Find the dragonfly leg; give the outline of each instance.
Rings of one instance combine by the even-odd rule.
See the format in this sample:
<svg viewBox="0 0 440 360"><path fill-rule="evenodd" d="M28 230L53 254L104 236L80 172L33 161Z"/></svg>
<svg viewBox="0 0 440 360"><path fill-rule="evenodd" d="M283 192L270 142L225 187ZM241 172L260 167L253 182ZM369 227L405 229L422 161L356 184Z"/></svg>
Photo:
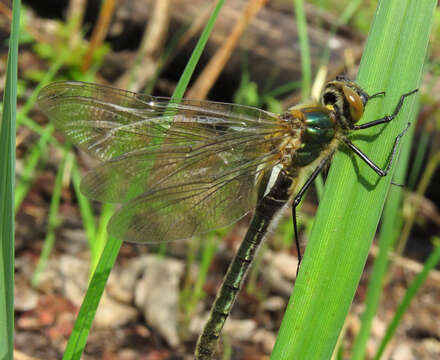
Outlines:
<svg viewBox="0 0 440 360"><path fill-rule="evenodd" d="M380 96L384 96L386 95L385 91L380 91L382 92L378 92L368 96L368 101L372 99L376 98Z"/></svg>
<svg viewBox="0 0 440 360"><path fill-rule="evenodd" d="M302 258L300 247L298 232L297 222L296 215L296 209L305 193L320 172L324 167L328 160L331 158L332 154L322 160L321 162L313 172L304 184L295 197L293 201L292 208L292 214L294 233L296 248L297 248L298 258L297 273L298 275L300 265Z"/></svg>
<svg viewBox="0 0 440 360"><path fill-rule="evenodd" d="M407 131L409 129L410 123L408 123L407 126L395 139L391 154L391 156L385 169L382 169L377 165L364 153L349 140L350 139L345 138L343 139L345 144L357 155L371 168L380 176L383 177L387 175L391 167L397 151L400 140Z"/></svg>
<svg viewBox="0 0 440 360"><path fill-rule="evenodd" d="M391 185L398 186L398 187L402 187L402 188L406 186L404 184L396 183L392 181L391 180Z"/></svg>
<svg viewBox="0 0 440 360"><path fill-rule="evenodd" d="M353 126L353 130L359 130L364 129L392 121L398 114L402 107L404 102L405 98L417 92L419 90L417 89L416 89L402 95L401 96L399 101L392 114L391 115L387 115L379 119L363 124L359 125L355 125ZM368 98L370 99L373 97L383 94L384 94L384 92L380 92L375 94Z"/></svg>
<svg viewBox="0 0 440 360"><path fill-rule="evenodd" d="M302 258L299 240L298 233L297 225L296 212L296 206L292 206L292 217L294 232L295 242L297 251L298 261L297 265L296 276L298 276L299 270L300 265Z"/></svg>

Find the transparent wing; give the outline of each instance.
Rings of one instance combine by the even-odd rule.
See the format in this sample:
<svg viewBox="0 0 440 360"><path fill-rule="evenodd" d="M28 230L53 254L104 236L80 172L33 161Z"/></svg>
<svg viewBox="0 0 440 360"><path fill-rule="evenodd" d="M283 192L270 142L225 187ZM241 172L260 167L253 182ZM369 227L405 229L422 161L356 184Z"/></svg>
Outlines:
<svg viewBox="0 0 440 360"><path fill-rule="evenodd" d="M38 103L40 107L63 133L74 143L90 155L101 160L108 160L133 151L144 149L153 145L152 139L160 142L165 137L174 144L186 145L188 141L207 140L198 130L202 127L209 127L219 135L232 128L245 130L262 129L273 130L279 126L276 115L256 108L240 105L207 101L185 100L179 103L170 102L169 98L155 97L90 83L69 82L55 82L42 89L38 97ZM167 111L177 115L174 117L164 117Z"/></svg>
<svg viewBox="0 0 440 360"><path fill-rule="evenodd" d="M88 153L105 162L90 172L82 181L82 191L89 197L99 200L124 204L111 221L110 232L120 238L135 241L162 241L184 238L235 222L255 206L255 185L257 174L278 164L280 160L280 148L286 136L292 136L292 126L280 120L276 115L251 107L214 102L185 100L178 104L168 99L133 93L98 85L74 82L52 83L39 94L39 105L55 123L57 128Z"/></svg>
<svg viewBox="0 0 440 360"><path fill-rule="evenodd" d="M135 242L150 242L169 241L189 238L198 234L202 234L214 229L232 224L245 215L255 206L255 193L252 179L249 174L243 174L233 179L219 183L210 185L199 182L195 182L162 189L154 190L138 197L126 204L117 211L112 218L109 227L109 232L115 237Z"/></svg>

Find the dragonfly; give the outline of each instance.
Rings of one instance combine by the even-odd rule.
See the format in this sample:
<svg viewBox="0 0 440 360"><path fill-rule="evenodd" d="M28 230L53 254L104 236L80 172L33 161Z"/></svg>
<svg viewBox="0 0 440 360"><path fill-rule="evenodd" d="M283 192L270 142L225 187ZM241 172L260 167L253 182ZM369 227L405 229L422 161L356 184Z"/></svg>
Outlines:
<svg viewBox="0 0 440 360"><path fill-rule="evenodd" d="M393 113L376 120L358 125L369 100L386 94L381 92L370 95L354 82L342 75L326 84L318 101L305 105L293 106L280 115L249 106L208 101L190 100L175 101L169 98L151 96L90 83L71 81L55 82L42 89L38 98L39 106L69 140L101 163L85 175L81 183L81 192L91 199L120 205L108 224L108 233L124 241L139 243L158 243L190 238L234 223L253 210L253 216L249 228L226 274L211 310L210 316L198 340L195 353L195 359L211 359L215 352L220 334L251 263L272 222L285 207L291 205L295 241L300 264L301 257L296 216L296 209L306 191L340 146L346 146L381 177L388 174L398 149L399 142L409 125L396 137L386 166L382 169L348 139L350 133L390 122L397 117L407 97L415 93L418 89L402 94Z"/></svg>

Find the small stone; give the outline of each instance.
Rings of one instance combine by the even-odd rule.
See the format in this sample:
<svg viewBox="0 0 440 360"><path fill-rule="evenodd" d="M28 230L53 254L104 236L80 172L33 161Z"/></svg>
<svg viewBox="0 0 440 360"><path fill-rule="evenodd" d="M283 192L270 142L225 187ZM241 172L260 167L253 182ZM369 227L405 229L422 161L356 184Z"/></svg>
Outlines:
<svg viewBox="0 0 440 360"><path fill-rule="evenodd" d="M97 310L96 315L94 320L94 324L99 327L104 328L119 327L124 325L133 321L137 318L138 314L137 310L134 308L124 304L122 304L112 299L104 292Z"/></svg>
<svg viewBox="0 0 440 360"><path fill-rule="evenodd" d="M225 324L224 328L224 332L229 335L233 338L242 341L247 341L251 340L255 330L257 326L255 321L250 319L242 320L237 320L232 318L228 318Z"/></svg>
<svg viewBox="0 0 440 360"><path fill-rule="evenodd" d="M252 338L252 341L256 343L261 345L263 349L266 354L270 354L272 351L275 344L276 338L275 334L265 329L260 328L255 331Z"/></svg>
<svg viewBox="0 0 440 360"><path fill-rule="evenodd" d="M298 258L284 252L280 252L273 255L272 265L282 274L282 276L290 280L296 279L296 274L298 263Z"/></svg>
<svg viewBox="0 0 440 360"><path fill-rule="evenodd" d="M140 256L129 261L123 265L119 265L114 268L111 273L108 281L107 288L109 295L122 303L129 304L133 302L136 283L139 281L141 276L150 262L149 256Z"/></svg>
<svg viewBox="0 0 440 360"><path fill-rule="evenodd" d="M417 360L413 353L412 349L409 345L404 343L399 343L401 344L396 344L395 348L394 348L390 357L391 359L406 360Z"/></svg>
<svg viewBox="0 0 440 360"><path fill-rule="evenodd" d="M293 282L285 279L279 271L273 266L268 265L262 272L262 275L266 284L267 284L270 289L276 291L282 295L288 296L292 293L293 287Z"/></svg>
<svg viewBox="0 0 440 360"><path fill-rule="evenodd" d="M18 285L17 281L14 290L14 307L16 311L27 311L31 310L35 308L38 302L38 293L21 281Z"/></svg>
<svg viewBox="0 0 440 360"><path fill-rule="evenodd" d="M82 302L88 285L89 267L89 262L79 258L68 255L64 255L60 257L59 268L64 281L64 287L63 292L67 299L75 305L79 307Z"/></svg>
<svg viewBox="0 0 440 360"><path fill-rule="evenodd" d="M284 309L286 305L286 301L281 297L277 296L273 296L263 301L262 308L267 311L278 311Z"/></svg>
<svg viewBox="0 0 440 360"><path fill-rule="evenodd" d="M179 285L180 279L183 272L183 264L173 259L166 259L150 256L146 260L146 267L143 274L143 278L137 283L135 290L135 304L143 313L148 324L157 330L166 340L171 347L176 347L180 342L178 334Z"/></svg>

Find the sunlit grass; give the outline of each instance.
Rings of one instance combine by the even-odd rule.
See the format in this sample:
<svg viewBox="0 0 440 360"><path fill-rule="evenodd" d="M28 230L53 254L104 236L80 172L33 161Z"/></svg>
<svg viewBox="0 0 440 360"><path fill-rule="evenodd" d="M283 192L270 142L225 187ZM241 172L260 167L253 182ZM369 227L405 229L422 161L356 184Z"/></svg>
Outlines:
<svg viewBox="0 0 440 360"><path fill-rule="evenodd" d="M358 284L381 213L392 175L381 179L369 168L346 152L341 151L336 155L328 176L323 199L320 205L301 269L272 354L272 359L317 359L330 358ZM357 78L357 82L369 92L386 91L386 97L371 102L361 122L368 122L392 112L400 95L418 87L426 54L432 16L435 4L435 0L412 1L381 1L369 35ZM358 137L356 144L382 166L388 157L395 137L415 116L414 105L415 97L407 100L399 118L381 129L372 129L363 133L374 137L364 142Z"/></svg>
<svg viewBox="0 0 440 360"><path fill-rule="evenodd" d="M21 4L19 0L14 0L13 5L11 29L6 74L6 80L3 99L3 108L0 132L0 242L0 353L0 359L13 359L14 341L14 246L14 198L15 176L15 151L17 84L18 51L20 8Z"/></svg>

